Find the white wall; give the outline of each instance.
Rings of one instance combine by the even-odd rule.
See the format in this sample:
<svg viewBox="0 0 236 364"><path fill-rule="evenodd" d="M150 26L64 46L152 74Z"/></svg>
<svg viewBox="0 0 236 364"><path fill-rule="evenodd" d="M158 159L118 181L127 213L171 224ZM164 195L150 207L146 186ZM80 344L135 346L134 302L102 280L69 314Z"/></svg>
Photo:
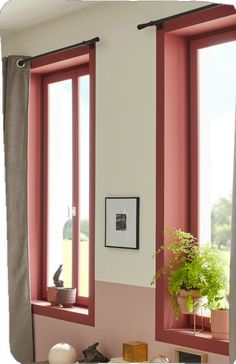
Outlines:
<svg viewBox="0 0 236 364"><path fill-rule="evenodd" d="M3 39L3 54L16 54L33 55L55 49L97 36L101 37L101 42L97 45L96 76L97 87L96 92L96 144L96 276L98 280L138 285L149 286L151 277L154 271L154 260L152 256L155 250L155 118L156 108L155 104L156 72L155 42L156 36L154 27L141 31L137 31L137 24L190 9L205 4L190 2L155 2L145 3L114 3L100 4L77 13L9 36ZM140 196L140 251L135 251L110 249L104 247L104 196Z"/></svg>
<svg viewBox="0 0 236 364"><path fill-rule="evenodd" d="M102 39L97 45L96 70L96 252L96 281L119 283L134 286L150 287L150 280L154 272L155 232L155 180L156 176L155 165L156 81L156 48L155 44L156 36L155 28L151 27L141 31L136 30L137 24L160 18L201 6L207 3L195 2L158 1L145 3L129 2L115 2L100 4L54 21L3 37L3 55L17 54L34 55L49 51L98 36ZM136 251L104 248L104 196L140 196L140 249ZM36 334L38 346L43 338L44 317L36 316ZM51 340L57 337L57 325L61 327L61 322L50 319ZM210 362L228 362L226 357L211 355ZM173 356L173 347L163 344L163 350L171 351ZM71 327L73 333L76 324L66 323L66 328ZM47 348L42 352L37 357L42 360ZM79 330L84 328L77 325ZM153 326L151 330L154 338ZM75 338L76 334L71 335Z"/></svg>

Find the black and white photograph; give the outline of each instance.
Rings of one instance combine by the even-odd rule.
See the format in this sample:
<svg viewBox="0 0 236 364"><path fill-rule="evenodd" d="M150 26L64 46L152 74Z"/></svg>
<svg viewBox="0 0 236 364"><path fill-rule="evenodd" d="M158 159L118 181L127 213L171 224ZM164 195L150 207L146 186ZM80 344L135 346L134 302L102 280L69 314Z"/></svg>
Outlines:
<svg viewBox="0 0 236 364"><path fill-rule="evenodd" d="M127 217L126 214L116 214L116 230L119 230L123 231L127 230L127 225L126 221Z"/></svg>
<svg viewBox="0 0 236 364"><path fill-rule="evenodd" d="M139 197L106 197L105 200L105 246L108 247L118 248L133 249L139 249Z"/></svg>

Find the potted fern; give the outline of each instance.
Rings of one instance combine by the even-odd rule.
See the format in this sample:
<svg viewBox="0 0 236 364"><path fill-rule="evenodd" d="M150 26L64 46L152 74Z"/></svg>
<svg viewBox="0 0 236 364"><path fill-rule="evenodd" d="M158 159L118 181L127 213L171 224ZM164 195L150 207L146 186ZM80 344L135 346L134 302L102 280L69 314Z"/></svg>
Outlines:
<svg viewBox="0 0 236 364"><path fill-rule="evenodd" d="M214 308L212 306L211 311L211 327L212 337L213 339L222 340L229 340L229 307L228 303L226 299L223 299L222 301L217 304Z"/></svg>
<svg viewBox="0 0 236 364"><path fill-rule="evenodd" d="M216 249L205 249L205 257L204 257L207 262L207 267L212 268L205 272L205 279L208 284L203 292L207 299L205 304L206 308L210 309L211 313L210 319L211 325L212 338L219 340L229 340L229 314L228 293L229 289L228 284L228 280L225 268L226 264L223 258L221 253Z"/></svg>
<svg viewBox="0 0 236 364"><path fill-rule="evenodd" d="M170 295L172 307L177 320L180 312L189 314L196 313L202 304L202 297L205 297L206 302L210 305L217 300L221 291L225 288L226 280L224 273L223 264L220 253L215 249L200 247L195 237L191 234L180 229L171 229L165 226L164 234L165 242L157 252L158 256L163 250L169 252L167 260L165 260L165 265L158 270L152 280L152 284L158 281L163 274L168 276L168 291Z"/></svg>

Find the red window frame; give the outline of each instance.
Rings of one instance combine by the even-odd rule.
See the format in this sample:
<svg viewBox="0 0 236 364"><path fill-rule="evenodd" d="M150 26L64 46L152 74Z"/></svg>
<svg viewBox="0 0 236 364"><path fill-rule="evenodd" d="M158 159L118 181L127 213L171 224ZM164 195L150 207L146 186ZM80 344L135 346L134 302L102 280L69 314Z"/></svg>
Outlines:
<svg viewBox="0 0 236 364"><path fill-rule="evenodd" d="M224 37L226 33L233 33L236 29L236 13L233 6L219 5L215 7L170 20L164 24L162 29L157 30L157 135L156 164L157 181L156 190L156 244L157 250L164 241L163 230L165 225L181 228L190 231L196 236L198 232L198 144L197 109L196 99L197 95L197 82L196 63L197 59L194 55L193 48L200 39L207 39L211 36ZM182 328L191 326L191 321L187 315L182 315L179 321L173 321L173 330L170 330L170 323L172 316L172 310L167 289L167 282L166 277L162 277L156 288L156 340L224 355L228 355L228 342L212 340L210 333L205 332L196 336L187 334ZM157 257L156 266L158 270L163 265L166 257L165 252ZM191 99L194 106L191 109Z"/></svg>
<svg viewBox="0 0 236 364"><path fill-rule="evenodd" d="M79 48L75 48L36 59L32 62L30 88L29 109L28 154L28 179L29 213L28 217L29 231L30 273L32 308L34 313L60 319L94 326L94 287L95 283L94 270L95 201L95 46L84 46ZM46 301L47 253L47 86L49 82L72 77L73 91L73 157L78 154L78 113L78 96L77 77L88 74L90 78L90 174L90 189L89 214L90 228L89 251L89 298L78 297L76 304L72 309L56 308L51 307ZM78 213L73 222L73 232L77 237L73 244L73 263L75 268L72 275L73 285L78 286ZM73 206L78 206L79 187L73 176ZM73 174L78 175L79 171L74 169ZM76 167L76 158L73 162Z"/></svg>
<svg viewBox="0 0 236 364"><path fill-rule="evenodd" d="M72 83L72 118L73 138L72 143L73 147L73 182L72 203L76 210L76 215L72 217L73 221L72 256L72 286L78 288L79 276L79 264L78 260L79 252L79 192L79 176L81 173L79 165L79 77L89 75L89 69L88 65L82 65L73 70L67 71L58 71L50 75L45 76L43 80L44 107L44 124L43 128L44 132L44 142L43 146L44 148L43 153L44 157L43 190L44 199L43 212L43 254L44 258L43 265L43 299L46 300L47 294L47 282L48 254L47 256L48 248L48 188L48 144L49 146L48 135L48 86L53 83L65 80L71 79ZM76 304L78 306L88 306L88 298L77 295Z"/></svg>

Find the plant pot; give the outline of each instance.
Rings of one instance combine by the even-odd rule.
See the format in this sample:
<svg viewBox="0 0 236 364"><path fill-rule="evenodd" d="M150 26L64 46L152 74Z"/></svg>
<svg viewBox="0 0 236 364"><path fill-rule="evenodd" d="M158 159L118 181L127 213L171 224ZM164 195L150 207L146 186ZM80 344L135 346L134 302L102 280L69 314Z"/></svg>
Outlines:
<svg viewBox="0 0 236 364"><path fill-rule="evenodd" d="M228 340L229 338L229 310L211 310L211 324L212 338L219 340Z"/></svg>
<svg viewBox="0 0 236 364"><path fill-rule="evenodd" d="M184 314L194 314L198 313L199 310L201 305L201 295L199 290L193 290L187 291L183 289L182 288L177 296L177 299L179 307L180 312ZM193 301L193 308L191 312L189 309L187 303L188 297L191 297Z"/></svg>
<svg viewBox="0 0 236 364"><path fill-rule="evenodd" d="M67 308L71 308L76 301L76 288L61 288L58 293L58 301L63 307Z"/></svg>
<svg viewBox="0 0 236 364"><path fill-rule="evenodd" d="M58 295L61 288L60 287L50 286L52 287L47 287L47 301L53 306L60 306L59 302L59 298Z"/></svg>

